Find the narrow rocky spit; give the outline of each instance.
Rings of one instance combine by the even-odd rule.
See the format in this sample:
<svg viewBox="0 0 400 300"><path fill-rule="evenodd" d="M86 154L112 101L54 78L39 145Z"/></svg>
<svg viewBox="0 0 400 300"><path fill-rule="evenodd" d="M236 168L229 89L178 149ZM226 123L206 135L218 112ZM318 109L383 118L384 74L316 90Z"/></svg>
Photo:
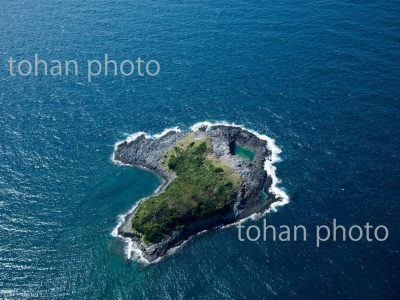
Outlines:
<svg viewBox="0 0 400 300"><path fill-rule="evenodd" d="M180 232L174 234L158 243L148 246L141 242L138 236L133 233L131 227L131 222L136 210L140 203L123 217L116 231L119 236L129 240L135 251L135 258L146 263L151 263L157 261L162 257L173 252L178 247L200 232L212 230L237 222L255 214L262 214L268 210L272 204L279 201L283 202L287 201L286 194L274 192L279 190L276 186L276 174L269 174L267 164L271 162L273 154L267 140L261 138L256 134L238 126L205 124L193 127L191 131L183 132L179 130L171 130L160 136L150 137L143 133L137 134L134 139L121 142L116 145L113 155L113 160L120 163L149 170L159 176L162 180L162 184L151 197L161 194L175 177L174 173L163 166L164 156L167 150L174 146L176 142L181 140L188 134L192 134L195 139L201 139L210 138L212 145L212 151L210 155L229 166L240 176L242 181L234 207L229 213L215 215L204 220L193 223ZM254 160L247 160L232 152L236 144L251 150L255 155ZM260 200L261 193L265 193L266 199ZM147 197L140 201L146 201Z"/></svg>

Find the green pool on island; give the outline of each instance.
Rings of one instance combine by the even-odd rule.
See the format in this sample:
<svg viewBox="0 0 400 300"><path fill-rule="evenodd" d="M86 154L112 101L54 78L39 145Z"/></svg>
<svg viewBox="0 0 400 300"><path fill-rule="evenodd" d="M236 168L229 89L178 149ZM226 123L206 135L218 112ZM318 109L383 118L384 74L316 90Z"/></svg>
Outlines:
<svg viewBox="0 0 400 300"><path fill-rule="evenodd" d="M249 149L239 144L237 144L235 143L233 147L233 154L236 155L237 155L245 159L250 161L254 160L255 156L255 153Z"/></svg>

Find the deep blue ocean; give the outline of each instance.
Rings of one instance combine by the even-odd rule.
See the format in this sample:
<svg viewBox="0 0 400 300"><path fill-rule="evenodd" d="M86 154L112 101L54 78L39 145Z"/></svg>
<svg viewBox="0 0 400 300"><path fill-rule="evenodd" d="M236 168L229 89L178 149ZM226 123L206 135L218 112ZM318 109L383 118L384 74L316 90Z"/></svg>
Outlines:
<svg viewBox="0 0 400 300"><path fill-rule="evenodd" d="M400 2L391 0L361 1L339 0L301 1L276 0L186 1L167 0L107 1L16 0L1 2L0 10L0 299L290 299L400 299L400 255ZM174 125L186 129L195 123L205 120L235 122L274 138L283 152L277 170L281 185L290 196L290 203L267 215L268 224L303 225L312 230L317 224L331 224L333 217L342 225L365 224L388 226L390 236L385 242L325 242L317 249L313 230L307 242L238 241L236 227L201 235L171 257L149 267L124 258L124 242L111 236L118 215L124 213L138 200L151 194L159 184L158 178L146 171L113 165L110 159L115 142L136 131L154 134ZM6 69L8 57L33 60L35 52L43 59L76 60L101 59L107 52L112 59L156 59L162 66L157 77L99 77L88 83L85 77L9 76ZM262 226L262 220L249 223Z"/></svg>

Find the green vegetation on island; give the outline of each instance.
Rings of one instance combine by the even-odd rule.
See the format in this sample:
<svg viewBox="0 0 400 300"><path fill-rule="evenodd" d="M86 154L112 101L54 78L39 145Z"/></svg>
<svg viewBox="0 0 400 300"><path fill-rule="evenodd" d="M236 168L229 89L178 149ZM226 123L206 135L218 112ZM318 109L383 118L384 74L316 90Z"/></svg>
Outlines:
<svg viewBox="0 0 400 300"><path fill-rule="evenodd" d="M232 209L241 181L239 175L235 173L233 169L209 155L211 151L211 141L207 139L194 139L192 135L188 135L165 153L164 167L170 169L176 174L176 178L172 181L162 193L141 203L132 219L132 228L133 232L140 235L143 242L148 243L156 243L171 235L174 231L180 231L193 222L202 220L218 213L223 213Z"/></svg>

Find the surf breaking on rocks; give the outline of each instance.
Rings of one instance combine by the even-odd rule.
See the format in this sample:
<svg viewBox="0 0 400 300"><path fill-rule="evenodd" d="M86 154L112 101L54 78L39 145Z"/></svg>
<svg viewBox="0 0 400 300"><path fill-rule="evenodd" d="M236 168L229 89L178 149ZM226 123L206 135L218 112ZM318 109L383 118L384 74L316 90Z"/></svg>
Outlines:
<svg viewBox="0 0 400 300"><path fill-rule="evenodd" d="M276 145L275 140L263 134L257 132L244 126L226 122L213 122L205 121L194 124L190 128L191 132L196 132L202 130L207 132L211 127L220 126L239 128L252 134L261 140L265 141L267 145L270 154L265 157L264 165L264 169L271 181L268 192L276 197L279 200L270 204L269 208L262 212L256 212L238 221L241 222L248 219L257 219L263 216L267 213L276 211L278 207L285 205L289 202L289 197L284 190L279 187L280 181L276 174L276 168L275 164L281 160L280 157L281 149ZM178 245L168 250L166 254L152 261L146 259L142 250L131 238L119 234L119 228L127 221L126 218L133 213L139 204L152 196L140 199L127 213L118 216L118 223L112 232L112 236L121 238L126 242L125 251L126 259L133 259L145 264L153 263L158 261L164 256L169 255L175 252L190 240L192 236ZM115 155L118 147L124 143L129 143L133 142L138 138L142 136L148 139L158 139L170 133L179 133L183 131L177 127L164 129L161 133L153 135L149 135L144 132L137 132L130 135L124 140L119 141L115 144L113 153L111 159L114 164L121 165L132 166L116 159ZM153 194L157 194L162 187L164 187L164 181ZM220 228L230 227L238 222L222 226ZM208 231L204 230L194 235L195 236Z"/></svg>

